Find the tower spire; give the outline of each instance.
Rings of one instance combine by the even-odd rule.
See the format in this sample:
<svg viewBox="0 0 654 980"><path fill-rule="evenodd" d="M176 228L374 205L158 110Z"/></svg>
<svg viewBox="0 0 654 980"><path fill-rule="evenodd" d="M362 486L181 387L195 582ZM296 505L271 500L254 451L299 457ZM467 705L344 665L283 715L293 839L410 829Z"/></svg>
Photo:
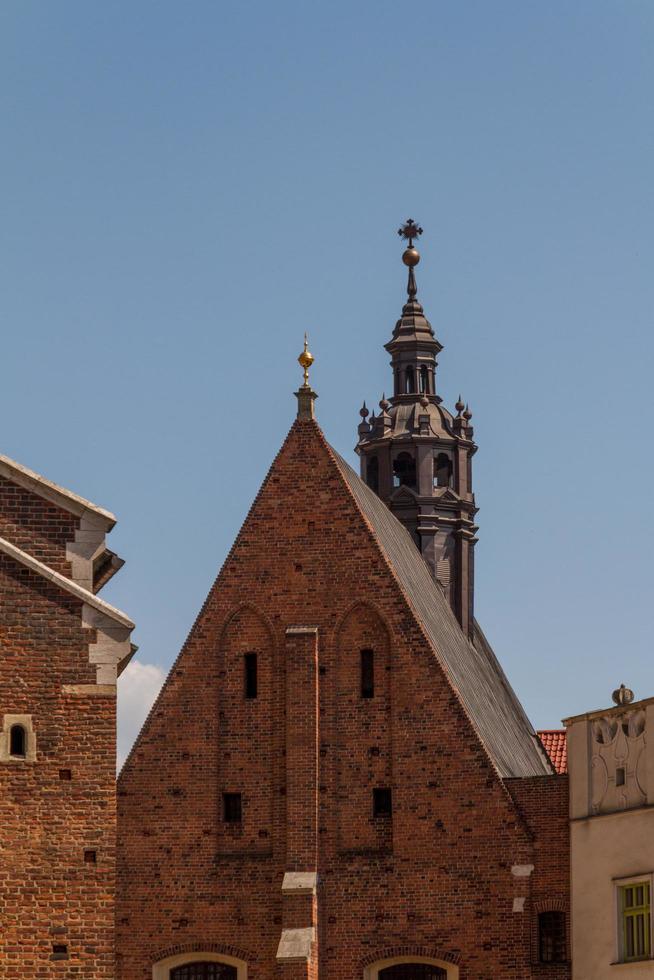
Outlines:
<svg viewBox="0 0 654 980"><path fill-rule="evenodd" d="M398 230L398 234L406 241L408 241L408 246L405 250L402 256L402 260L409 270L408 274L407 293L410 302L414 301L417 295L417 287L414 270L420 260L420 254L413 244L414 237L416 239L423 234L423 229L413 221L410 217Z"/></svg>
<svg viewBox="0 0 654 980"><path fill-rule="evenodd" d="M472 639L474 633L474 547L477 529L474 520L477 509L472 488L472 457L476 451L468 406L459 398L455 416L446 409L436 391L437 356L442 349L418 299L415 270L421 256L414 244L424 231L413 219L408 219L397 232L407 244L401 259L408 269L407 298L390 340L385 346L390 355L393 374L393 398L380 401L381 414L369 416L364 405L356 450L361 459L361 476L406 527L446 596L465 634Z"/></svg>

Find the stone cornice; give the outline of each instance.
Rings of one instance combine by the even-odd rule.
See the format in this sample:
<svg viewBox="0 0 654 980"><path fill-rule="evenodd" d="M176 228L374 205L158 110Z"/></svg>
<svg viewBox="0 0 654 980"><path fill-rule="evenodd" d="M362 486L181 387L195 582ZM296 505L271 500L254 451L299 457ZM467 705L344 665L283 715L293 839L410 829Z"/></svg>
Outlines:
<svg viewBox="0 0 654 980"><path fill-rule="evenodd" d="M98 597L72 580L57 572L0 536L0 551L20 564L34 572L43 578L52 582L60 588L82 601L83 603L129 630L134 629L134 624L124 613Z"/></svg>
<svg viewBox="0 0 654 980"><path fill-rule="evenodd" d="M111 530L116 522L115 516L110 512L98 506L67 489L60 486L6 456L0 454L0 475L12 482L25 488L63 509L78 516L92 516L95 521L107 531Z"/></svg>

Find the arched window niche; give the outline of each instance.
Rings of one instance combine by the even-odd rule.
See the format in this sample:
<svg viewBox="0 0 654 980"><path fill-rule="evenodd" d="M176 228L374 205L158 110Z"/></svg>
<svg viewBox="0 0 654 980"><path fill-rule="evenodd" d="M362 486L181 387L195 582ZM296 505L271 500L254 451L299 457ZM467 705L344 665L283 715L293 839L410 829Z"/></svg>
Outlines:
<svg viewBox="0 0 654 980"><path fill-rule="evenodd" d="M379 493L379 458L376 456L372 456L368 458L366 466L366 481L368 485L374 492Z"/></svg>
<svg viewBox="0 0 654 980"><path fill-rule="evenodd" d="M415 393L415 380L414 371L413 367L410 365L405 368L405 393L410 394Z"/></svg>
<svg viewBox="0 0 654 980"><path fill-rule="evenodd" d="M451 486L452 472L452 462L447 453L439 452L434 460L434 486L441 487L447 487Z"/></svg>
<svg viewBox="0 0 654 980"><path fill-rule="evenodd" d="M9 754L13 757L25 759L27 753L27 733L25 727L21 724L13 724L9 731Z"/></svg>
<svg viewBox="0 0 654 980"><path fill-rule="evenodd" d="M426 365L422 365L420 368L420 372L419 376L420 382L420 393L430 394L429 373L428 369Z"/></svg>
<svg viewBox="0 0 654 980"><path fill-rule="evenodd" d="M153 965L152 980L247 980L247 965L245 961L226 954L196 951L179 954L167 957Z"/></svg>
<svg viewBox="0 0 654 980"><path fill-rule="evenodd" d="M33 727L31 714L5 714L3 718L2 730L0 734L0 763L32 763L36 761L36 737Z"/></svg>
<svg viewBox="0 0 654 980"><path fill-rule="evenodd" d="M415 459L409 452L400 452L393 462L393 483L394 487L406 486L412 489L416 489L416 464Z"/></svg>
<svg viewBox="0 0 654 980"><path fill-rule="evenodd" d="M364 973L364 980L459 980L459 968L454 964L438 959L421 956L409 956L396 957L378 961L367 967Z"/></svg>

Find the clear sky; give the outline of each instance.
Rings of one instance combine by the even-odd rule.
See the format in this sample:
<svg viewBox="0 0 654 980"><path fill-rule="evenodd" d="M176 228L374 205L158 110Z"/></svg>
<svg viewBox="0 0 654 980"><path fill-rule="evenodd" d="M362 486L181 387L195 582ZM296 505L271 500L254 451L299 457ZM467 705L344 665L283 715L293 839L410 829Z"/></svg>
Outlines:
<svg viewBox="0 0 654 980"><path fill-rule="evenodd" d="M184 639L294 415L301 334L310 332L319 421L331 443L351 460L361 400L374 406L391 382L384 344L401 309L405 279L396 227L410 215L424 226L418 291L442 344L438 388L451 407L460 391L474 411L478 518L476 613L536 726L556 727L564 716L605 705L621 680L642 696L654 695L652 660L652 396L654 284L654 4L649 0L456 0L287 2L21 0L0 5L1 182L0 311L2 322L1 451L117 513L120 521L109 542L128 562L102 595L135 618L139 661L122 684L121 752Z"/></svg>

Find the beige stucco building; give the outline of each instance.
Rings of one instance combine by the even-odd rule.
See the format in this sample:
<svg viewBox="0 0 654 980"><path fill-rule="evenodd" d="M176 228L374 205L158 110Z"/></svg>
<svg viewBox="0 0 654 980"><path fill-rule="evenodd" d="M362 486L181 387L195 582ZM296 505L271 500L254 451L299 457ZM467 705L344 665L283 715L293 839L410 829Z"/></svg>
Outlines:
<svg viewBox="0 0 654 980"><path fill-rule="evenodd" d="M623 687L614 693L615 707L583 714L563 721L567 728L571 831L571 903L573 980L602 980L624 976L632 980L653 979L652 913L654 862L654 698L633 702L633 695Z"/></svg>

